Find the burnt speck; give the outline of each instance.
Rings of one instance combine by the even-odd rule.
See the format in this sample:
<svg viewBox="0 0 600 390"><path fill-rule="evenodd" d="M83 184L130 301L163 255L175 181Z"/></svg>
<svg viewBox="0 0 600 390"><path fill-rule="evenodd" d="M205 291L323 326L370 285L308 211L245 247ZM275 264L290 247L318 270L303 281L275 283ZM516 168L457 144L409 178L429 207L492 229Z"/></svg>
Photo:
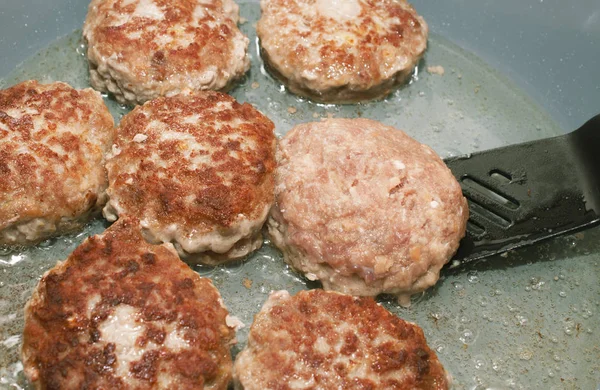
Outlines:
<svg viewBox="0 0 600 390"><path fill-rule="evenodd" d="M156 257L154 253L149 252L142 255L142 259L145 265L153 265L155 262Z"/></svg>

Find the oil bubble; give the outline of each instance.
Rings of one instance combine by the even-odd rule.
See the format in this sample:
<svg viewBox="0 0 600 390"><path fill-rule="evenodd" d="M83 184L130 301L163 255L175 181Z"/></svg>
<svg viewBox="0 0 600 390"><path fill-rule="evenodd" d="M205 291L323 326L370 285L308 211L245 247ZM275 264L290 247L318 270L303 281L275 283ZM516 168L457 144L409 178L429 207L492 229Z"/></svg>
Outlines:
<svg viewBox="0 0 600 390"><path fill-rule="evenodd" d="M434 313L430 313L430 317L434 318L432 319L438 320L442 318L442 314L437 312L432 312Z"/></svg>
<svg viewBox="0 0 600 390"><path fill-rule="evenodd" d="M477 337L477 336L474 332L469 329L464 329L466 330L463 330L459 338L460 341L467 345L469 345L475 342Z"/></svg>
<svg viewBox="0 0 600 390"><path fill-rule="evenodd" d="M496 372L502 372L503 370L503 361L494 359L492 361L492 366L491 364L492 369Z"/></svg>
<svg viewBox="0 0 600 390"><path fill-rule="evenodd" d="M519 357L522 360L528 361L532 359L533 355L533 352L529 350L524 350L520 352Z"/></svg>
<svg viewBox="0 0 600 390"><path fill-rule="evenodd" d="M480 370L485 368L487 364L485 358L481 356L476 356L474 359L474 365L475 369Z"/></svg>
<svg viewBox="0 0 600 390"><path fill-rule="evenodd" d="M573 313L578 313L579 311L579 309L575 306L571 306L570 308Z"/></svg>
<svg viewBox="0 0 600 390"><path fill-rule="evenodd" d="M565 334L570 335L574 334L576 329L576 326L574 322L572 321L567 321L564 326L563 329Z"/></svg>
<svg viewBox="0 0 600 390"><path fill-rule="evenodd" d="M435 340L432 344L434 350L439 354L445 353L446 347L445 343L441 340Z"/></svg>
<svg viewBox="0 0 600 390"><path fill-rule="evenodd" d="M535 291L541 290L544 285L545 285L545 281L544 281L539 278L531 278L530 283L532 291L533 290L537 290Z"/></svg>
<svg viewBox="0 0 600 390"><path fill-rule="evenodd" d="M12 247L4 246L0 246L0 256L7 256L14 252L16 252L16 249Z"/></svg>
<svg viewBox="0 0 600 390"><path fill-rule="evenodd" d="M479 278L477 274L477 271L470 271L467 275L467 280L471 283L475 284L479 282Z"/></svg>
<svg viewBox="0 0 600 390"><path fill-rule="evenodd" d="M485 311L482 314L482 318L488 321L489 322L493 322L494 320L494 319L489 312Z"/></svg>
<svg viewBox="0 0 600 390"><path fill-rule="evenodd" d="M45 240L38 244L38 247L44 250L46 250L50 248L56 244L57 240L56 238L52 238Z"/></svg>
<svg viewBox="0 0 600 390"><path fill-rule="evenodd" d="M528 322L528 319L524 316L520 315L516 315L515 318L517 319L518 323L518 325L522 326L526 326Z"/></svg>

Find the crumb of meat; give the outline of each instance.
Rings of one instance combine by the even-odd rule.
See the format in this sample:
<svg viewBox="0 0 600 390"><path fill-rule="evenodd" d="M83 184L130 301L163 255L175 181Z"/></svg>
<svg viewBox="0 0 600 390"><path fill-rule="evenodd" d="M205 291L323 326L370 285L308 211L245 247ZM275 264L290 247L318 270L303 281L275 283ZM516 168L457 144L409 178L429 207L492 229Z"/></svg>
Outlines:
<svg viewBox="0 0 600 390"><path fill-rule="evenodd" d="M315 274L311 273L306 273L305 275L307 279L311 281L315 281L319 279L318 278Z"/></svg>
<svg viewBox="0 0 600 390"><path fill-rule="evenodd" d="M431 66L427 67L427 69L428 73L432 74L436 74L442 76L444 75L445 71L446 70L442 67L444 66L436 65L438 66Z"/></svg>
<svg viewBox="0 0 600 390"><path fill-rule="evenodd" d="M293 114L297 112L297 109L295 107L291 106L289 106L287 110L289 112L287 113Z"/></svg>
<svg viewBox="0 0 600 390"><path fill-rule="evenodd" d="M248 20L244 17L240 17L239 20L239 24L242 25L246 23L247 23Z"/></svg>
<svg viewBox="0 0 600 390"><path fill-rule="evenodd" d="M230 315L226 315L226 323L228 327L232 328L236 331L245 327L245 325L238 317Z"/></svg>
<svg viewBox="0 0 600 390"><path fill-rule="evenodd" d="M260 84L258 82L254 82L251 84L251 88L254 89L256 89L260 87Z"/></svg>
<svg viewBox="0 0 600 390"><path fill-rule="evenodd" d="M117 156L121 153L121 149L115 144L112 145L111 157Z"/></svg>
<svg viewBox="0 0 600 390"><path fill-rule="evenodd" d="M143 134L136 134L133 139L134 142L141 143L145 141L148 138L147 135Z"/></svg>
<svg viewBox="0 0 600 390"><path fill-rule="evenodd" d="M314 112L312 116L314 117L312 118L318 118L320 115L316 112Z"/></svg>
<svg viewBox="0 0 600 390"><path fill-rule="evenodd" d="M243 284L245 288L250 289L252 287L253 281L251 279L245 278L244 277L242 284Z"/></svg>

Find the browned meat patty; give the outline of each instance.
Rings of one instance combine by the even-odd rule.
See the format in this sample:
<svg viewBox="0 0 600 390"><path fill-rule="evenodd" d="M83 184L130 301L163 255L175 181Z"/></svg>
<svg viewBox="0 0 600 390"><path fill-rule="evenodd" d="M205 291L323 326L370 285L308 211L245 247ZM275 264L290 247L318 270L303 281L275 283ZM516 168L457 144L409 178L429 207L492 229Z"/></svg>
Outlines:
<svg viewBox="0 0 600 390"><path fill-rule="evenodd" d="M94 214L98 212L106 201L107 176L104 167L105 154L110 148L114 131L114 121L99 93L91 89L76 90L64 83L40 84L36 81L27 81L0 91L0 245L27 245L36 243L54 235L77 230Z"/></svg>
<svg viewBox="0 0 600 390"><path fill-rule="evenodd" d="M428 26L422 17L417 14L413 7L404 0L261 0L262 16L257 26L257 34L260 40L264 60L273 73L284 82L292 92L318 101L344 103L384 97L396 86L405 82L412 74L427 46Z"/></svg>
<svg viewBox="0 0 600 390"><path fill-rule="evenodd" d="M368 119L335 119L321 122L301 124L292 129L279 143L275 193L276 199L268 224L273 243L282 250L286 261L310 279L320 280L325 288L355 295L374 295L385 293L397 295L403 304L409 303L408 297L435 284L441 268L454 254L465 231L469 211L460 187L450 171L432 149L419 143L401 131Z"/></svg>
<svg viewBox="0 0 600 390"><path fill-rule="evenodd" d="M109 179L108 193L110 198L104 210L105 217L112 221L122 215L132 215L140 218L144 236L152 242L172 242L186 261L215 264L244 256L262 245L261 230L273 201L276 138L273 123L249 104L239 104L229 95L208 91L195 94L156 99L136 108L123 118L118 128L114 152L107 164Z"/></svg>
<svg viewBox="0 0 600 390"><path fill-rule="evenodd" d="M104 234L90 237L73 252L65 262L60 263L44 275L25 308L25 323L22 354L25 372L36 388L51 389L199 389L226 389L231 377L232 363L229 348L235 333L227 324L228 313L222 303L220 295L209 279L202 278L181 262L170 244L157 246L146 243L141 236L135 220L123 219L111 226Z"/></svg>
<svg viewBox="0 0 600 390"><path fill-rule="evenodd" d="M113 93L121 103L139 104L159 96L171 96L186 91L227 89L249 69L250 62L247 54L248 40L237 27L239 8L233 0L92 0L83 29L83 35L88 44L88 56L92 86L98 90Z"/></svg>
<svg viewBox="0 0 600 390"><path fill-rule="evenodd" d="M314 290L303 291L292 297L285 291L273 292L260 312L256 315L248 336L248 346L237 356L234 366L234 382L237 390L346 389L416 389L437 390L448 389L450 380L434 352L427 345L423 332L417 325L403 321L380 306L371 298L357 298L333 292Z"/></svg>

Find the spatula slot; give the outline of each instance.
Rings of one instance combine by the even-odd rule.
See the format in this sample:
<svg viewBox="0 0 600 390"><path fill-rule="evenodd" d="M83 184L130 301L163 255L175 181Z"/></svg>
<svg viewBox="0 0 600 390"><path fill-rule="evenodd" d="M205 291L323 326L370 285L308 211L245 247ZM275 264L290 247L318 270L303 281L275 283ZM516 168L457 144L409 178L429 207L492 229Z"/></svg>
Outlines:
<svg viewBox="0 0 600 390"><path fill-rule="evenodd" d="M467 223L467 231L474 237L478 239L479 239L485 235L486 231L486 229L478 224L477 222L470 220Z"/></svg>
<svg viewBox="0 0 600 390"><path fill-rule="evenodd" d="M463 184L469 187L480 194L493 201L500 204L505 207L514 210L518 209L520 205L518 201L507 196L499 192L498 190L478 181L478 180L473 178L469 176L462 177Z"/></svg>
<svg viewBox="0 0 600 390"><path fill-rule="evenodd" d="M489 172L490 176L491 177L496 180L500 183L503 184L507 184L511 183L513 179L511 174L510 176L510 174L497 169L495 169Z"/></svg>
<svg viewBox="0 0 600 390"><path fill-rule="evenodd" d="M485 205L481 204L469 196L469 194L465 194L469 204L469 209L472 214L477 214L482 217L491 222L503 228L507 228L513 225L511 221L505 217L485 207Z"/></svg>

